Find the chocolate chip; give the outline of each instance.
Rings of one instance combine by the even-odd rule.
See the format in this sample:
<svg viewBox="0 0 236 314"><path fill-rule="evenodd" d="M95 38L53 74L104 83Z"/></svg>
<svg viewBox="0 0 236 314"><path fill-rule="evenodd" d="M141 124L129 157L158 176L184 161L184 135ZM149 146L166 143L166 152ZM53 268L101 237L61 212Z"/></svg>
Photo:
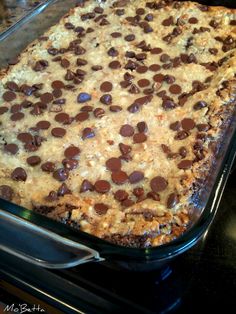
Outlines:
<svg viewBox="0 0 236 314"><path fill-rule="evenodd" d="M137 15L141 15L145 14L145 9L143 8L138 8L137 10L136 8L136 13Z"/></svg>
<svg viewBox="0 0 236 314"><path fill-rule="evenodd" d="M67 158L73 158L77 157L80 153L80 149L78 147L74 146L69 146L64 152L64 156Z"/></svg>
<svg viewBox="0 0 236 314"><path fill-rule="evenodd" d="M14 195L14 191L13 190L10 186L6 185L1 185L0 188L0 198L8 201L12 201Z"/></svg>
<svg viewBox="0 0 236 314"><path fill-rule="evenodd" d="M120 135L122 135L124 137L131 137L134 133L134 129L131 125L127 124L123 125L120 129L120 133L119 131Z"/></svg>
<svg viewBox="0 0 236 314"><path fill-rule="evenodd" d="M7 112L8 110L8 108L6 107L0 107L0 115L1 115Z"/></svg>
<svg viewBox="0 0 236 314"><path fill-rule="evenodd" d="M113 86L111 82L106 81L104 82L100 85L100 90L105 93L110 92L112 90Z"/></svg>
<svg viewBox="0 0 236 314"><path fill-rule="evenodd" d="M146 73L148 71L148 67L146 66L138 66L136 69L137 72L140 73Z"/></svg>
<svg viewBox="0 0 236 314"><path fill-rule="evenodd" d="M182 90L182 89L178 84L174 84L170 86L169 91L173 94L180 94Z"/></svg>
<svg viewBox="0 0 236 314"><path fill-rule="evenodd" d="M110 190L111 186L109 182L105 180L100 180L96 181L94 185L96 192L103 194L108 192Z"/></svg>
<svg viewBox="0 0 236 314"><path fill-rule="evenodd" d="M47 92L48 93L45 93L40 96L40 100L44 103L48 104L49 103L53 100L53 95L52 94Z"/></svg>
<svg viewBox="0 0 236 314"><path fill-rule="evenodd" d="M58 49L51 47L52 48L48 48L47 52L51 55L55 56L56 55L59 53Z"/></svg>
<svg viewBox="0 0 236 314"><path fill-rule="evenodd" d="M185 158L187 155L187 149L184 147L180 147L179 149L179 153L182 158Z"/></svg>
<svg viewBox="0 0 236 314"><path fill-rule="evenodd" d="M10 144L8 144L4 146L4 151L13 155L15 155L18 151L19 149L17 145L12 143Z"/></svg>
<svg viewBox="0 0 236 314"><path fill-rule="evenodd" d="M111 171L113 172L114 171L119 171L121 168L121 160L118 158L113 157L109 159L106 162L106 168Z"/></svg>
<svg viewBox="0 0 236 314"><path fill-rule="evenodd" d="M193 109L195 110L199 110L203 108L208 106L208 104L204 101L198 101L198 102L194 104Z"/></svg>
<svg viewBox="0 0 236 314"><path fill-rule="evenodd" d="M185 170L191 168L192 164L192 161L190 160L183 160L178 164L178 168L181 169Z"/></svg>
<svg viewBox="0 0 236 314"><path fill-rule="evenodd" d="M147 136L143 133L136 133L135 135L134 133L133 139L134 143L142 143L146 141L147 140Z"/></svg>
<svg viewBox="0 0 236 314"><path fill-rule="evenodd" d="M152 51L150 51L152 55L153 54L160 54L163 50L161 48L157 47L154 48L150 50Z"/></svg>
<svg viewBox="0 0 236 314"><path fill-rule="evenodd" d="M114 197L117 201L121 202L127 199L129 195L125 190L118 190L114 193Z"/></svg>
<svg viewBox="0 0 236 314"><path fill-rule="evenodd" d="M149 66L149 70L154 72L158 72L161 68L161 66L157 64L153 64Z"/></svg>
<svg viewBox="0 0 236 314"><path fill-rule="evenodd" d="M56 98L58 98L62 96L62 91L59 89L54 89L52 92L53 96Z"/></svg>
<svg viewBox="0 0 236 314"><path fill-rule="evenodd" d="M122 36L123 35L119 32L115 32L111 33L111 36L114 38L118 38Z"/></svg>
<svg viewBox="0 0 236 314"><path fill-rule="evenodd" d="M164 75L160 73L155 75L154 74L153 79L155 82L159 82L159 83L163 82L164 78Z"/></svg>
<svg viewBox="0 0 236 314"><path fill-rule="evenodd" d="M137 127L139 132L142 133L146 133L148 131L148 127L146 122L144 121L137 123Z"/></svg>
<svg viewBox="0 0 236 314"><path fill-rule="evenodd" d="M39 121L36 125L37 128L42 130L46 130L50 127L51 123L49 121L43 120L41 121Z"/></svg>
<svg viewBox="0 0 236 314"><path fill-rule="evenodd" d="M117 50L113 47L111 47L107 52L108 55L112 57L114 57L118 56L119 53L118 50Z"/></svg>
<svg viewBox="0 0 236 314"><path fill-rule="evenodd" d="M38 156L31 156L26 159L27 163L31 166L36 166L40 164L41 162L41 158Z"/></svg>
<svg viewBox="0 0 236 314"><path fill-rule="evenodd" d="M91 95L87 93L83 92L85 93L80 93L77 98L77 102L80 103L84 103L91 100Z"/></svg>
<svg viewBox="0 0 236 314"><path fill-rule="evenodd" d="M84 111L85 112L81 112L75 116L75 120L81 122L82 122L88 119L89 117L89 116L88 112Z"/></svg>
<svg viewBox="0 0 236 314"><path fill-rule="evenodd" d="M43 71L47 66L48 68L48 61L44 60L40 60L36 62L34 67L33 68L34 71Z"/></svg>
<svg viewBox="0 0 236 314"><path fill-rule="evenodd" d="M140 91L138 87L134 84L131 84L131 85L128 91L130 92L128 93L134 94L138 94Z"/></svg>
<svg viewBox="0 0 236 314"><path fill-rule="evenodd" d="M23 114L25 113L19 112L12 114L10 117L11 120L14 121L18 121L24 118L25 115Z"/></svg>
<svg viewBox="0 0 236 314"><path fill-rule="evenodd" d="M83 140L88 139L95 137L95 133L92 129L87 127L88 128L83 129L82 134L82 138Z"/></svg>
<svg viewBox="0 0 236 314"><path fill-rule="evenodd" d="M205 132L209 130L210 128L211 127L207 124L200 124L196 125L196 126L198 130L198 131L203 132Z"/></svg>
<svg viewBox="0 0 236 314"><path fill-rule="evenodd" d="M133 189L133 193L137 198L141 198L139 197L143 196L144 192L144 189L140 187L137 187Z"/></svg>
<svg viewBox="0 0 236 314"><path fill-rule="evenodd" d="M17 137L17 139L24 143L31 142L33 141L33 136L29 133L19 133Z"/></svg>
<svg viewBox="0 0 236 314"><path fill-rule="evenodd" d="M61 183L63 184L58 188L57 193L58 196L63 196L67 194L71 194L71 191L65 183Z"/></svg>
<svg viewBox="0 0 236 314"><path fill-rule="evenodd" d="M198 23L198 19L194 17L192 17L187 21L191 24L197 24Z"/></svg>
<svg viewBox="0 0 236 314"><path fill-rule="evenodd" d="M162 25L165 26L169 26L174 24L174 20L172 16L170 16L170 17L162 21Z"/></svg>
<svg viewBox="0 0 236 314"><path fill-rule="evenodd" d="M134 205L134 201L130 199L125 199L127 200L122 201L122 206L126 207L130 207L130 206Z"/></svg>
<svg viewBox="0 0 236 314"><path fill-rule="evenodd" d="M160 61L164 63L168 62L170 60L170 56L168 54L164 53L160 56Z"/></svg>
<svg viewBox="0 0 236 314"><path fill-rule="evenodd" d="M112 112L118 112L122 110L122 107L114 105L113 105L109 107L109 110Z"/></svg>
<svg viewBox="0 0 236 314"><path fill-rule="evenodd" d="M150 188L151 186L152 191L157 193L162 191L166 189L168 184L168 183L165 178L164 178L160 176L157 176L153 178L150 183Z"/></svg>
<svg viewBox="0 0 236 314"><path fill-rule="evenodd" d="M100 102L106 105L110 105L112 102L112 96L109 94L105 94L100 97Z"/></svg>
<svg viewBox="0 0 236 314"><path fill-rule="evenodd" d="M120 185L125 184L123 183L127 182L128 178L127 174L123 171L115 171L117 172L113 172L111 176L112 180L115 184Z"/></svg>
<svg viewBox="0 0 236 314"><path fill-rule="evenodd" d="M65 158L67 159L63 159L62 162L62 163L65 169L68 169L66 170L70 171L74 169L77 168L78 164L78 161L77 160L72 158L70 159L71 158Z"/></svg>
<svg viewBox="0 0 236 314"><path fill-rule="evenodd" d="M182 140L188 137L189 135L189 133L185 131L180 131L175 135L174 139L178 140Z"/></svg>
<svg viewBox="0 0 236 314"><path fill-rule="evenodd" d="M170 126L169 126L171 130L176 131L178 131L180 129L181 125L182 124L178 121L175 122L170 124Z"/></svg>
<svg viewBox="0 0 236 314"><path fill-rule="evenodd" d="M151 20L152 22L154 18L153 14L149 13L145 16L144 20L150 22Z"/></svg>
<svg viewBox="0 0 236 314"><path fill-rule="evenodd" d="M109 67L112 69L117 69L121 68L121 63L118 61L113 61L109 63Z"/></svg>
<svg viewBox="0 0 236 314"><path fill-rule="evenodd" d="M63 82L59 80L54 80L56 81L53 81L51 85L53 89L58 89L59 90L63 88L64 88L64 83ZM59 98L61 96L60 94Z"/></svg>
<svg viewBox="0 0 236 314"><path fill-rule="evenodd" d="M6 102L10 102L14 100L15 98L16 100L16 94L12 91L7 91L3 93L2 97Z"/></svg>
<svg viewBox="0 0 236 314"><path fill-rule="evenodd" d="M97 118L102 118L104 116L105 112L105 110L101 108L96 108L93 112L94 116Z"/></svg>
<svg viewBox="0 0 236 314"><path fill-rule="evenodd" d="M92 106L88 106L86 105L80 108L81 113L82 112L89 112L93 111L93 107Z"/></svg>
<svg viewBox="0 0 236 314"><path fill-rule="evenodd" d="M171 149L166 145L165 144L161 144L161 147L164 153L168 155L169 154L171 153Z"/></svg>
<svg viewBox="0 0 236 314"><path fill-rule="evenodd" d="M56 120L54 121L56 121L63 124L70 124L71 120L69 115L68 114L63 112L64 113L60 113L56 115L54 119Z"/></svg>
<svg viewBox="0 0 236 314"><path fill-rule="evenodd" d="M110 208L108 206L102 203L97 203L94 205L94 209L98 215L104 215L108 212L106 211Z"/></svg>
<svg viewBox="0 0 236 314"><path fill-rule="evenodd" d="M139 87L143 88L149 86L150 85L150 81L147 79L140 79L138 82Z"/></svg>
<svg viewBox="0 0 236 314"><path fill-rule="evenodd" d="M93 191L94 189L94 187L91 182L85 179L84 181L83 179L83 181L80 188L80 193L86 192L89 191Z"/></svg>
<svg viewBox="0 0 236 314"><path fill-rule="evenodd" d="M162 106L165 110L171 110L175 108L176 106L176 105L172 100L168 99L167 99L163 101Z"/></svg>
<svg viewBox="0 0 236 314"><path fill-rule="evenodd" d="M147 193L147 197L152 199L156 201L160 201L160 197L159 194L152 191Z"/></svg>
<svg viewBox="0 0 236 314"><path fill-rule="evenodd" d="M9 81L6 83L6 87L10 90L14 92L17 92L19 89L18 85L14 82L13 81Z"/></svg>
<svg viewBox="0 0 236 314"><path fill-rule="evenodd" d="M57 128L53 128L51 131L51 134L55 137L60 138L64 137L65 133L66 135L66 130L62 128L58 127Z"/></svg>
<svg viewBox="0 0 236 314"><path fill-rule="evenodd" d="M123 144L124 143L119 143L119 148L122 154L125 155L130 153L132 149L131 146Z"/></svg>
<svg viewBox="0 0 236 314"><path fill-rule="evenodd" d="M65 80L69 81L73 80L75 76L73 72L71 70L67 70L67 72L65 76Z"/></svg>
<svg viewBox="0 0 236 314"><path fill-rule="evenodd" d="M129 60L125 66L126 71L127 70L131 70L131 71L136 69L138 65L138 64L130 60Z"/></svg>
<svg viewBox="0 0 236 314"><path fill-rule="evenodd" d="M181 122L181 124L182 128L186 131L188 131L194 128L195 127L195 123L193 119L189 118L184 118Z"/></svg>
<svg viewBox="0 0 236 314"><path fill-rule="evenodd" d="M41 167L42 171L47 172L53 172L55 169L55 164L52 162L46 162L42 164Z"/></svg>
<svg viewBox="0 0 236 314"><path fill-rule="evenodd" d="M124 39L129 42L133 41L135 39L135 35L134 34L130 34L126 36L125 35Z"/></svg>
<svg viewBox="0 0 236 314"><path fill-rule="evenodd" d="M133 171L129 176L129 181L131 184L135 184L141 181L141 179L142 181L144 177L144 173L140 171Z"/></svg>
<svg viewBox="0 0 236 314"><path fill-rule="evenodd" d="M167 203L167 208L169 208L170 209L175 207L179 202L179 198L177 194L176 193L172 193L168 196Z"/></svg>
<svg viewBox="0 0 236 314"><path fill-rule="evenodd" d="M13 172L11 174L11 178L16 181L26 181L27 177L27 175L24 169L20 167L16 167L18 168L15 168Z"/></svg>
<svg viewBox="0 0 236 314"><path fill-rule="evenodd" d="M98 71L103 69L103 67L99 65L95 65L90 68L94 71Z"/></svg>
<svg viewBox="0 0 236 314"><path fill-rule="evenodd" d="M69 60L68 60L64 58L63 60L62 58L60 63L63 68L67 68L71 65L70 64Z"/></svg>
<svg viewBox="0 0 236 314"><path fill-rule="evenodd" d="M67 169L63 168L60 168L56 170L53 173L53 177L58 181L64 181L68 178L69 174L69 171Z"/></svg>

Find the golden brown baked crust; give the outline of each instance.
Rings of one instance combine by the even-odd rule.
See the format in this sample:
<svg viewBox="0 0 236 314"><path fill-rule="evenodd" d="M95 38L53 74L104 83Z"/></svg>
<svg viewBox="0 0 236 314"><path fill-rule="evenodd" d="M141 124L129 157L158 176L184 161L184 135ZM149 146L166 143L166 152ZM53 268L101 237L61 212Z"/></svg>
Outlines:
<svg viewBox="0 0 236 314"><path fill-rule="evenodd" d="M82 6L75 8L41 38L30 45L21 55L18 63L1 72L0 93L0 155L0 193L1 197L71 225L94 235L122 245L139 247L159 245L171 241L187 229L192 196L206 177L213 164L216 146L221 143L221 137L232 116L234 108L236 59L235 52L236 11L220 7L215 8L189 2L163 1L132 1L121 1L86 1Z"/></svg>

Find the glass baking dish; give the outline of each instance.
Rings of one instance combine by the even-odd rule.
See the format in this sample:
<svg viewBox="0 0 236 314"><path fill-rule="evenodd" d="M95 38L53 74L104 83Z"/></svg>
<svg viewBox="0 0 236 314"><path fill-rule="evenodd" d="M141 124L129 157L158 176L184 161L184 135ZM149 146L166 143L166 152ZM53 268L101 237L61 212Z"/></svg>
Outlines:
<svg viewBox="0 0 236 314"><path fill-rule="evenodd" d="M131 248L115 245L78 230L72 228L4 200L0 199L0 249L40 266L51 268L61 268L72 267L90 261L100 261L111 267L119 267L129 270L149 270L159 268L197 243L208 230L219 207L220 200L236 154L236 118L234 113L230 122L224 133L222 143L216 157L214 166L203 189L195 196L195 206L193 214L193 223L185 233L175 240L162 246L142 249ZM65 14L80 1L70 0L50 0L44 7L34 11L8 32L7 36L2 37L0 41L0 68L4 67L11 63L26 46L41 35L51 26L55 24ZM210 1L206 4L216 4Z"/></svg>

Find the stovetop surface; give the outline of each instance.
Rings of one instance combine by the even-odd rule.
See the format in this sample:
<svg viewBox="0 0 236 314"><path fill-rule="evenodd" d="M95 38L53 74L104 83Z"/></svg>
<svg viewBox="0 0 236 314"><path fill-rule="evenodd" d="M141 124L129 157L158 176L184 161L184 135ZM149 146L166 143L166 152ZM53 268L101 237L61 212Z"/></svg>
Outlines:
<svg viewBox="0 0 236 314"><path fill-rule="evenodd" d="M161 270L145 273L129 272L114 270L98 263L85 264L71 269L56 271L51 271L27 264L0 252L0 270L4 279L38 297L67 313L76 313L76 310L85 313L133 313L204 313L209 310L211 314L213 309L224 307L226 313L232 313L232 309L236 306L236 300L235 296L236 286L236 184L235 176L236 171L234 171L229 178L218 212L210 229L201 242L196 246L177 258L173 263Z"/></svg>

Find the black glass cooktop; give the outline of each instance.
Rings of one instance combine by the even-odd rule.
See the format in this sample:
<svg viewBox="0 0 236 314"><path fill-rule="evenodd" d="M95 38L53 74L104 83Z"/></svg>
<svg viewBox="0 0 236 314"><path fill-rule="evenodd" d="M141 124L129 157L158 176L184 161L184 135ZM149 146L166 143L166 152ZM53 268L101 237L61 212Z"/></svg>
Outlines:
<svg viewBox="0 0 236 314"><path fill-rule="evenodd" d="M65 313L172 313L212 313L212 309L224 307L226 313L232 313L231 309L236 306L236 216L236 171L232 172L226 187L218 213L208 233L198 245L176 259L173 263L159 271L155 271L148 273L131 273L114 270L100 264L92 263L61 271L51 271L27 264L4 253L0 253L0 275L3 280L26 291Z"/></svg>

